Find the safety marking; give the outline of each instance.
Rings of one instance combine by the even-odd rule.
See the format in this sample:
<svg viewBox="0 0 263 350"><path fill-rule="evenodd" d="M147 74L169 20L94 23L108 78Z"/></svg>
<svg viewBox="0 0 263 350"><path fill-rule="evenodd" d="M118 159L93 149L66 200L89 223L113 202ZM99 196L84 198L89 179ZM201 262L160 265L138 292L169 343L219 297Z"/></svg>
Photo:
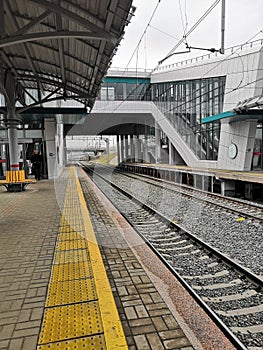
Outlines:
<svg viewBox="0 0 263 350"><path fill-rule="evenodd" d="M62 217L60 226L67 228L65 227L70 228L75 231L83 230L83 223L81 218L76 217L67 215L68 216L63 215L63 219Z"/></svg>
<svg viewBox="0 0 263 350"><path fill-rule="evenodd" d="M39 338L39 344L44 344L58 341L86 336L101 333L103 333L103 329L100 315L99 306L97 302L92 301L92 302L61 306L58 307L48 308L44 310L43 324Z"/></svg>
<svg viewBox="0 0 263 350"><path fill-rule="evenodd" d="M72 250L88 248L88 244L85 238L84 240L82 236L82 239L74 240L72 240L58 241L56 247L57 250L60 251Z"/></svg>
<svg viewBox="0 0 263 350"><path fill-rule="evenodd" d="M63 251L59 251L55 253L54 261L53 264L62 264L75 262L86 261L88 259L86 250L82 249L84 250Z"/></svg>
<svg viewBox="0 0 263 350"><path fill-rule="evenodd" d="M71 166L67 183L58 236L46 301L43 319L39 336L37 350L56 349L92 349L96 350L117 349L127 350L128 348L118 313L95 236L79 181L72 166Z"/></svg>
<svg viewBox="0 0 263 350"><path fill-rule="evenodd" d="M83 240L84 234L84 232L80 233L81 232L76 232L72 230L72 232L65 232L61 231L61 232L58 236L58 241L68 241Z"/></svg>
<svg viewBox="0 0 263 350"><path fill-rule="evenodd" d="M69 263L65 264L53 265L52 272L52 276L51 281L67 281L76 279L91 278L93 275L92 268L90 263L86 261L81 261L83 262Z"/></svg>
<svg viewBox="0 0 263 350"><path fill-rule="evenodd" d="M91 301L97 299L96 288L95 289L94 279L83 279L79 280L76 279L68 281L50 282L48 292L46 303L46 307L48 307L68 304L79 303L86 301Z"/></svg>
<svg viewBox="0 0 263 350"><path fill-rule="evenodd" d="M107 349L128 349L128 348L122 326L109 283L103 262L97 242L84 197L78 177L76 177L77 186L84 223L85 230L87 234L89 249L90 260L91 260L94 276L98 297L98 301L100 308L101 316L104 328L104 332Z"/></svg>
<svg viewBox="0 0 263 350"><path fill-rule="evenodd" d="M92 336L88 337L75 339L64 341L57 342L38 346L38 350L64 350L74 349L82 350L80 349L93 350L105 350L106 348L104 337L103 335L95 335L97 336Z"/></svg>
<svg viewBox="0 0 263 350"><path fill-rule="evenodd" d="M63 225L63 226L61 225L59 229L59 232L62 233L74 234L75 233L81 234L83 231L84 233L83 228L82 226L81 230L79 230L75 231L70 225Z"/></svg>
<svg viewBox="0 0 263 350"><path fill-rule="evenodd" d="M80 208L74 208L73 210L72 206L70 207L66 207L68 208L63 209L63 214L65 217L66 219L69 216L73 216L77 215L80 217L77 219L81 220L81 213ZM75 205L77 205L76 203Z"/></svg>

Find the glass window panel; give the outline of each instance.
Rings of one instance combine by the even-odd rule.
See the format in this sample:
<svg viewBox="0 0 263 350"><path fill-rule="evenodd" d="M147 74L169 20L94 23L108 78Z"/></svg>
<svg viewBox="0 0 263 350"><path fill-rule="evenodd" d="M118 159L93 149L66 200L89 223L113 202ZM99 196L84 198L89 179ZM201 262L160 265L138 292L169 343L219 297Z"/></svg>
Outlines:
<svg viewBox="0 0 263 350"><path fill-rule="evenodd" d="M125 86L127 86L127 100L135 100L136 98L136 84L130 83L129 83Z"/></svg>
<svg viewBox="0 0 263 350"><path fill-rule="evenodd" d="M4 138L2 139L7 138L7 135L6 130L0 130L0 138Z"/></svg>
<svg viewBox="0 0 263 350"><path fill-rule="evenodd" d="M17 130L17 137L19 138L23 138L24 137L24 133L23 130Z"/></svg>
<svg viewBox="0 0 263 350"><path fill-rule="evenodd" d="M107 89L108 95L108 100L115 100L115 88L113 87L108 87L108 91Z"/></svg>
<svg viewBox="0 0 263 350"><path fill-rule="evenodd" d="M106 101L107 99L107 87L102 87L100 93L101 99L102 101Z"/></svg>
<svg viewBox="0 0 263 350"><path fill-rule="evenodd" d="M25 131L26 135L26 138L42 138L42 131L40 130L35 130L29 129Z"/></svg>

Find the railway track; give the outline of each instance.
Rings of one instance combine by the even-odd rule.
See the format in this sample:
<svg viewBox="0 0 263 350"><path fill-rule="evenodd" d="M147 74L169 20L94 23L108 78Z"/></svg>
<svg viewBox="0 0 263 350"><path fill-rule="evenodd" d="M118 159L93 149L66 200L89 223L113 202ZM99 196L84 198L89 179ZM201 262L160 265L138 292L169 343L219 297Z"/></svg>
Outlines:
<svg viewBox="0 0 263 350"><path fill-rule="evenodd" d="M263 348L263 282L261 278L202 240L169 220L157 211L134 198L134 193L128 193L103 175L96 173L96 183L148 244L182 283L189 292L207 312L236 347L238 349L245 349L258 350ZM88 171L92 171L91 167Z"/></svg>
<svg viewBox="0 0 263 350"><path fill-rule="evenodd" d="M234 213L242 217L256 221L263 222L263 206L257 203L245 201L229 197L226 197L218 194L206 192L195 188L165 180L164 179L154 178L147 175L139 175L132 173L123 172L122 170L117 169L113 171L131 179L135 179L139 181L143 181L145 183L150 184L165 190L170 191L195 200L200 203L205 203L209 205L213 205L224 210ZM103 165L99 167L109 168L112 172L112 167Z"/></svg>
<svg viewBox="0 0 263 350"><path fill-rule="evenodd" d="M133 174L122 173L131 178L138 179L142 181L142 178L147 183L176 192L203 202L214 205L223 209L228 210L232 212L250 219L255 220L262 222L263 220L263 206L256 203L248 202L232 198L206 192L198 189L190 188L188 186L172 183L166 180L160 180L151 178L146 175L140 176Z"/></svg>

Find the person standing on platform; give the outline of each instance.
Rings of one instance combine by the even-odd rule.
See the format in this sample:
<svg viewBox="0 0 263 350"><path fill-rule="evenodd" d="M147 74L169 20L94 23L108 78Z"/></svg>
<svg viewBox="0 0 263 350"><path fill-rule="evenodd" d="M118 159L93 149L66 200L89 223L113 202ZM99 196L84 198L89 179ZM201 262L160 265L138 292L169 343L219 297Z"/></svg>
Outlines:
<svg viewBox="0 0 263 350"><path fill-rule="evenodd" d="M41 179L42 167L42 157L39 153L38 150L35 150L32 155L30 161L31 159L32 167L32 173L33 175L34 173L36 181Z"/></svg>

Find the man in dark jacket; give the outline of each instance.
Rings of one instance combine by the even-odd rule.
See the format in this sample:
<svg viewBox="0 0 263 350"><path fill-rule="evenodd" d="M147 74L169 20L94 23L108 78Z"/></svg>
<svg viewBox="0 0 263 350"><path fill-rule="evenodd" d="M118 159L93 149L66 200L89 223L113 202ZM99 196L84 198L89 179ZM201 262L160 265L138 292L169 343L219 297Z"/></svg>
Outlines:
<svg viewBox="0 0 263 350"><path fill-rule="evenodd" d="M36 149L31 157L32 168L32 172L35 176L36 181L41 179L42 161L42 157Z"/></svg>

